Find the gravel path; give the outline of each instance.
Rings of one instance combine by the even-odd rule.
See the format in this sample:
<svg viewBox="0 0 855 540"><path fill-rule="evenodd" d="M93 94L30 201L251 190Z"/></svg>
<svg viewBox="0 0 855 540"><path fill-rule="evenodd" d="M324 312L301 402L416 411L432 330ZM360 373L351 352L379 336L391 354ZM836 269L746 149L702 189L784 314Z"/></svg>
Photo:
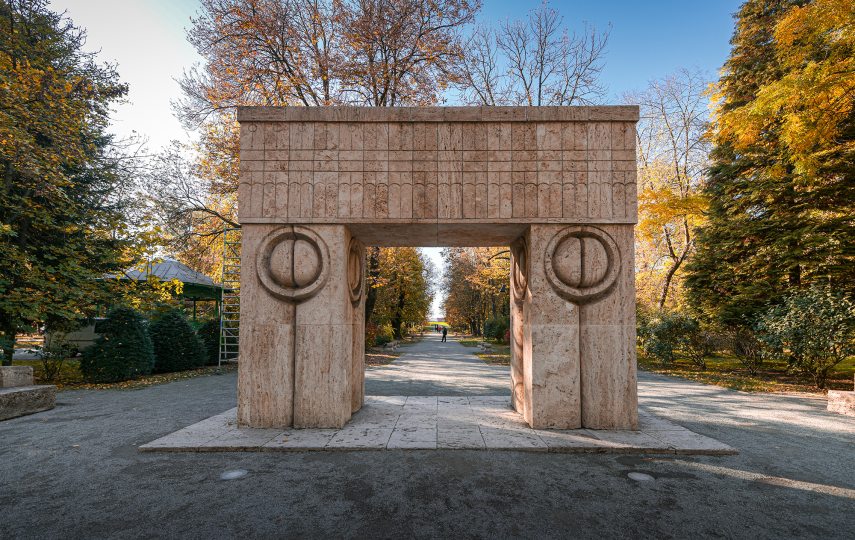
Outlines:
<svg viewBox="0 0 855 540"><path fill-rule="evenodd" d="M0 423L0 537L125 538L315 537L438 538L654 537L848 538L855 527L855 419L824 412L824 400L793 396L748 394L644 373L640 374L640 401L657 414L738 448L741 455L724 457L573 455L486 451L420 451L296 453L140 454L136 446L235 406L235 375L208 376L137 390L60 392L55 410ZM432 373L431 380L413 384L394 366L368 370L368 393L404 394L424 384L446 392L478 392L492 385L507 389L507 372L473 363L454 377L426 368L432 361L440 369L452 366L420 357L419 344L398 362L412 373ZM240 469L248 474L233 480L221 480L222 474ZM449 355L461 350L448 345Z"/></svg>

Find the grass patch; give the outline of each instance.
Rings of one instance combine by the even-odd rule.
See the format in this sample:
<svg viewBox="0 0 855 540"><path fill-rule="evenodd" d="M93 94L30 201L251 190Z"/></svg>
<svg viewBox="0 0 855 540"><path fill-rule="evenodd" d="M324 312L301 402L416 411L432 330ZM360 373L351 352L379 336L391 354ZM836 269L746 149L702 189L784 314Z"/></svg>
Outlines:
<svg viewBox="0 0 855 540"><path fill-rule="evenodd" d="M736 358L724 355L707 358L707 369L699 369L687 360L679 359L669 366L663 366L658 360L650 359L639 350L638 357L638 367L647 371L673 376L736 390L751 392L790 392L825 393L815 387L811 379L799 373L788 373L786 361L765 361L756 375L751 375ZM827 384L828 389L839 390L851 390L853 386L853 372L855 372L855 358L850 358L837 366L835 370L829 377Z"/></svg>
<svg viewBox="0 0 855 540"><path fill-rule="evenodd" d="M55 384L59 390L88 389L136 389L181 380L210 375L232 372L237 370L237 364L226 364L221 368L211 366L179 372L156 374L146 376L131 380L114 383L104 383L94 384L85 382L79 369L79 359L68 359L64 363L60 372L53 381L47 381L42 378L42 365L40 360L14 360L13 365L33 366L34 377L36 384Z"/></svg>
<svg viewBox="0 0 855 540"><path fill-rule="evenodd" d="M488 342L493 348L492 352L480 351L473 353L486 363L492 365L497 365L510 366L510 346L507 344L500 343L493 340L469 337L456 340L465 347L477 347L479 343Z"/></svg>

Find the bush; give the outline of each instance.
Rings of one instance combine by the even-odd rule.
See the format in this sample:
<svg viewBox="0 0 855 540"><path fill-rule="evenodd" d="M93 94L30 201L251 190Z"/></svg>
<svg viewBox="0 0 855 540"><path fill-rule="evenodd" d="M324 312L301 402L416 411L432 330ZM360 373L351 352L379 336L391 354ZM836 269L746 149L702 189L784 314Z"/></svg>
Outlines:
<svg viewBox="0 0 855 540"><path fill-rule="evenodd" d="M154 349L155 362L154 371L159 373L181 371L197 368L205 365L207 359L204 345L194 331L181 311L177 310L170 310L162 315L152 324L149 331Z"/></svg>
<svg viewBox="0 0 855 540"><path fill-rule="evenodd" d="M64 338L50 340L51 343L45 345L40 354L40 360L42 367L42 371L41 378L47 382L53 381L61 371L66 359L75 354L75 347L67 342Z"/></svg>
<svg viewBox="0 0 855 540"><path fill-rule="evenodd" d="M791 365L812 378L817 388L824 388L828 377L833 368L849 356L855 354L855 303L828 287L815 286L788 296L782 305L772 308L760 318L757 328L769 351L786 354Z"/></svg>
<svg viewBox="0 0 855 540"><path fill-rule="evenodd" d="M211 319L204 322L197 331L197 335L202 342L205 348L207 361L207 365L219 365L220 333L220 321L217 319Z"/></svg>
<svg viewBox="0 0 855 540"><path fill-rule="evenodd" d="M365 348L376 347L380 347L394 340L393 330L390 324L379 325L372 323L366 324Z"/></svg>
<svg viewBox="0 0 855 540"><path fill-rule="evenodd" d="M686 343L688 335L697 329L697 322L687 316L677 313L661 313L658 317L652 318L646 326L643 347L645 353L657 359L664 365L670 365L676 358L676 351Z"/></svg>
<svg viewBox="0 0 855 540"><path fill-rule="evenodd" d="M98 322L95 331L100 335L92 346L86 349L80 362L80 368L85 380L89 382L116 382L126 380L151 373L154 366L154 355L152 342L148 334L146 320L136 311L130 308L121 307L111 310L106 319Z"/></svg>
<svg viewBox="0 0 855 540"><path fill-rule="evenodd" d="M509 319L506 317L497 316L499 317L492 317L487 320L484 325L484 336L498 341L503 341L506 333L509 328Z"/></svg>

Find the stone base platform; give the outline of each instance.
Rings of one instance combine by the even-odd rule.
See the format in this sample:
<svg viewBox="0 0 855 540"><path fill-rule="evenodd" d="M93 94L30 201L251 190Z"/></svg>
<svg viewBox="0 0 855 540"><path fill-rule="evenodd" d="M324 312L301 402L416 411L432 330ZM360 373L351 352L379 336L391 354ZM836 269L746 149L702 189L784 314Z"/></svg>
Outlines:
<svg viewBox="0 0 855 540"><path fill-rule="evenodd" d="M827 397L828 401L827 408L828 411L850 416L855 416L855 391L836 391L830 390Z"/></svg>
<svg viewBox="0 0 855 540"><path fill-rule="evenodd" d="M56 387L52 385L33 385L29 386L20 386L8 388L0 388L0 421L48 410L55 407L56 397Z"/></svg>
<svg viewBox="0 0 855 540"><path fill-rule="evenodd" d="M725 444L643 411L639 411L640 431L564 430L534 430L527 425L521 416L510 408L509 398L502 396L457 397L415 396L367 396L363 407L343 429L254 429L238 428L235 408L141 446L140 451L151 452L292 451L322 451L442 449L507 450L576 453L625 453L731 455L738 451Z"/></svg>

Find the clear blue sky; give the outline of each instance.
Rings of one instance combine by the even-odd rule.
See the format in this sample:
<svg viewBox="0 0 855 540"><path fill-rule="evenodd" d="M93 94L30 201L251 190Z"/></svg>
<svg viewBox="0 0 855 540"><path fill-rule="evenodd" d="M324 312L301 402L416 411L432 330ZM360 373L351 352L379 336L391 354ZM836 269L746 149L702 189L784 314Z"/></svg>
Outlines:
<svg viewBox="0 0 855 540"><path fill-rule="evenodd" d="M639 89L649 80L662 77L683 67L701 69L714 77L729 54L729 42L733 29L733 15L742 4L742 0L702 0L698 1L650 0L562 0L549 3L563 15L565 24L571 29L580 28L586 22L604 30L611 23L611 31L603 79L609 89L612 100L617 100L623 92ZM533 1L483 0L482 18L493 22L520 17L540 3Z"/></svg>

